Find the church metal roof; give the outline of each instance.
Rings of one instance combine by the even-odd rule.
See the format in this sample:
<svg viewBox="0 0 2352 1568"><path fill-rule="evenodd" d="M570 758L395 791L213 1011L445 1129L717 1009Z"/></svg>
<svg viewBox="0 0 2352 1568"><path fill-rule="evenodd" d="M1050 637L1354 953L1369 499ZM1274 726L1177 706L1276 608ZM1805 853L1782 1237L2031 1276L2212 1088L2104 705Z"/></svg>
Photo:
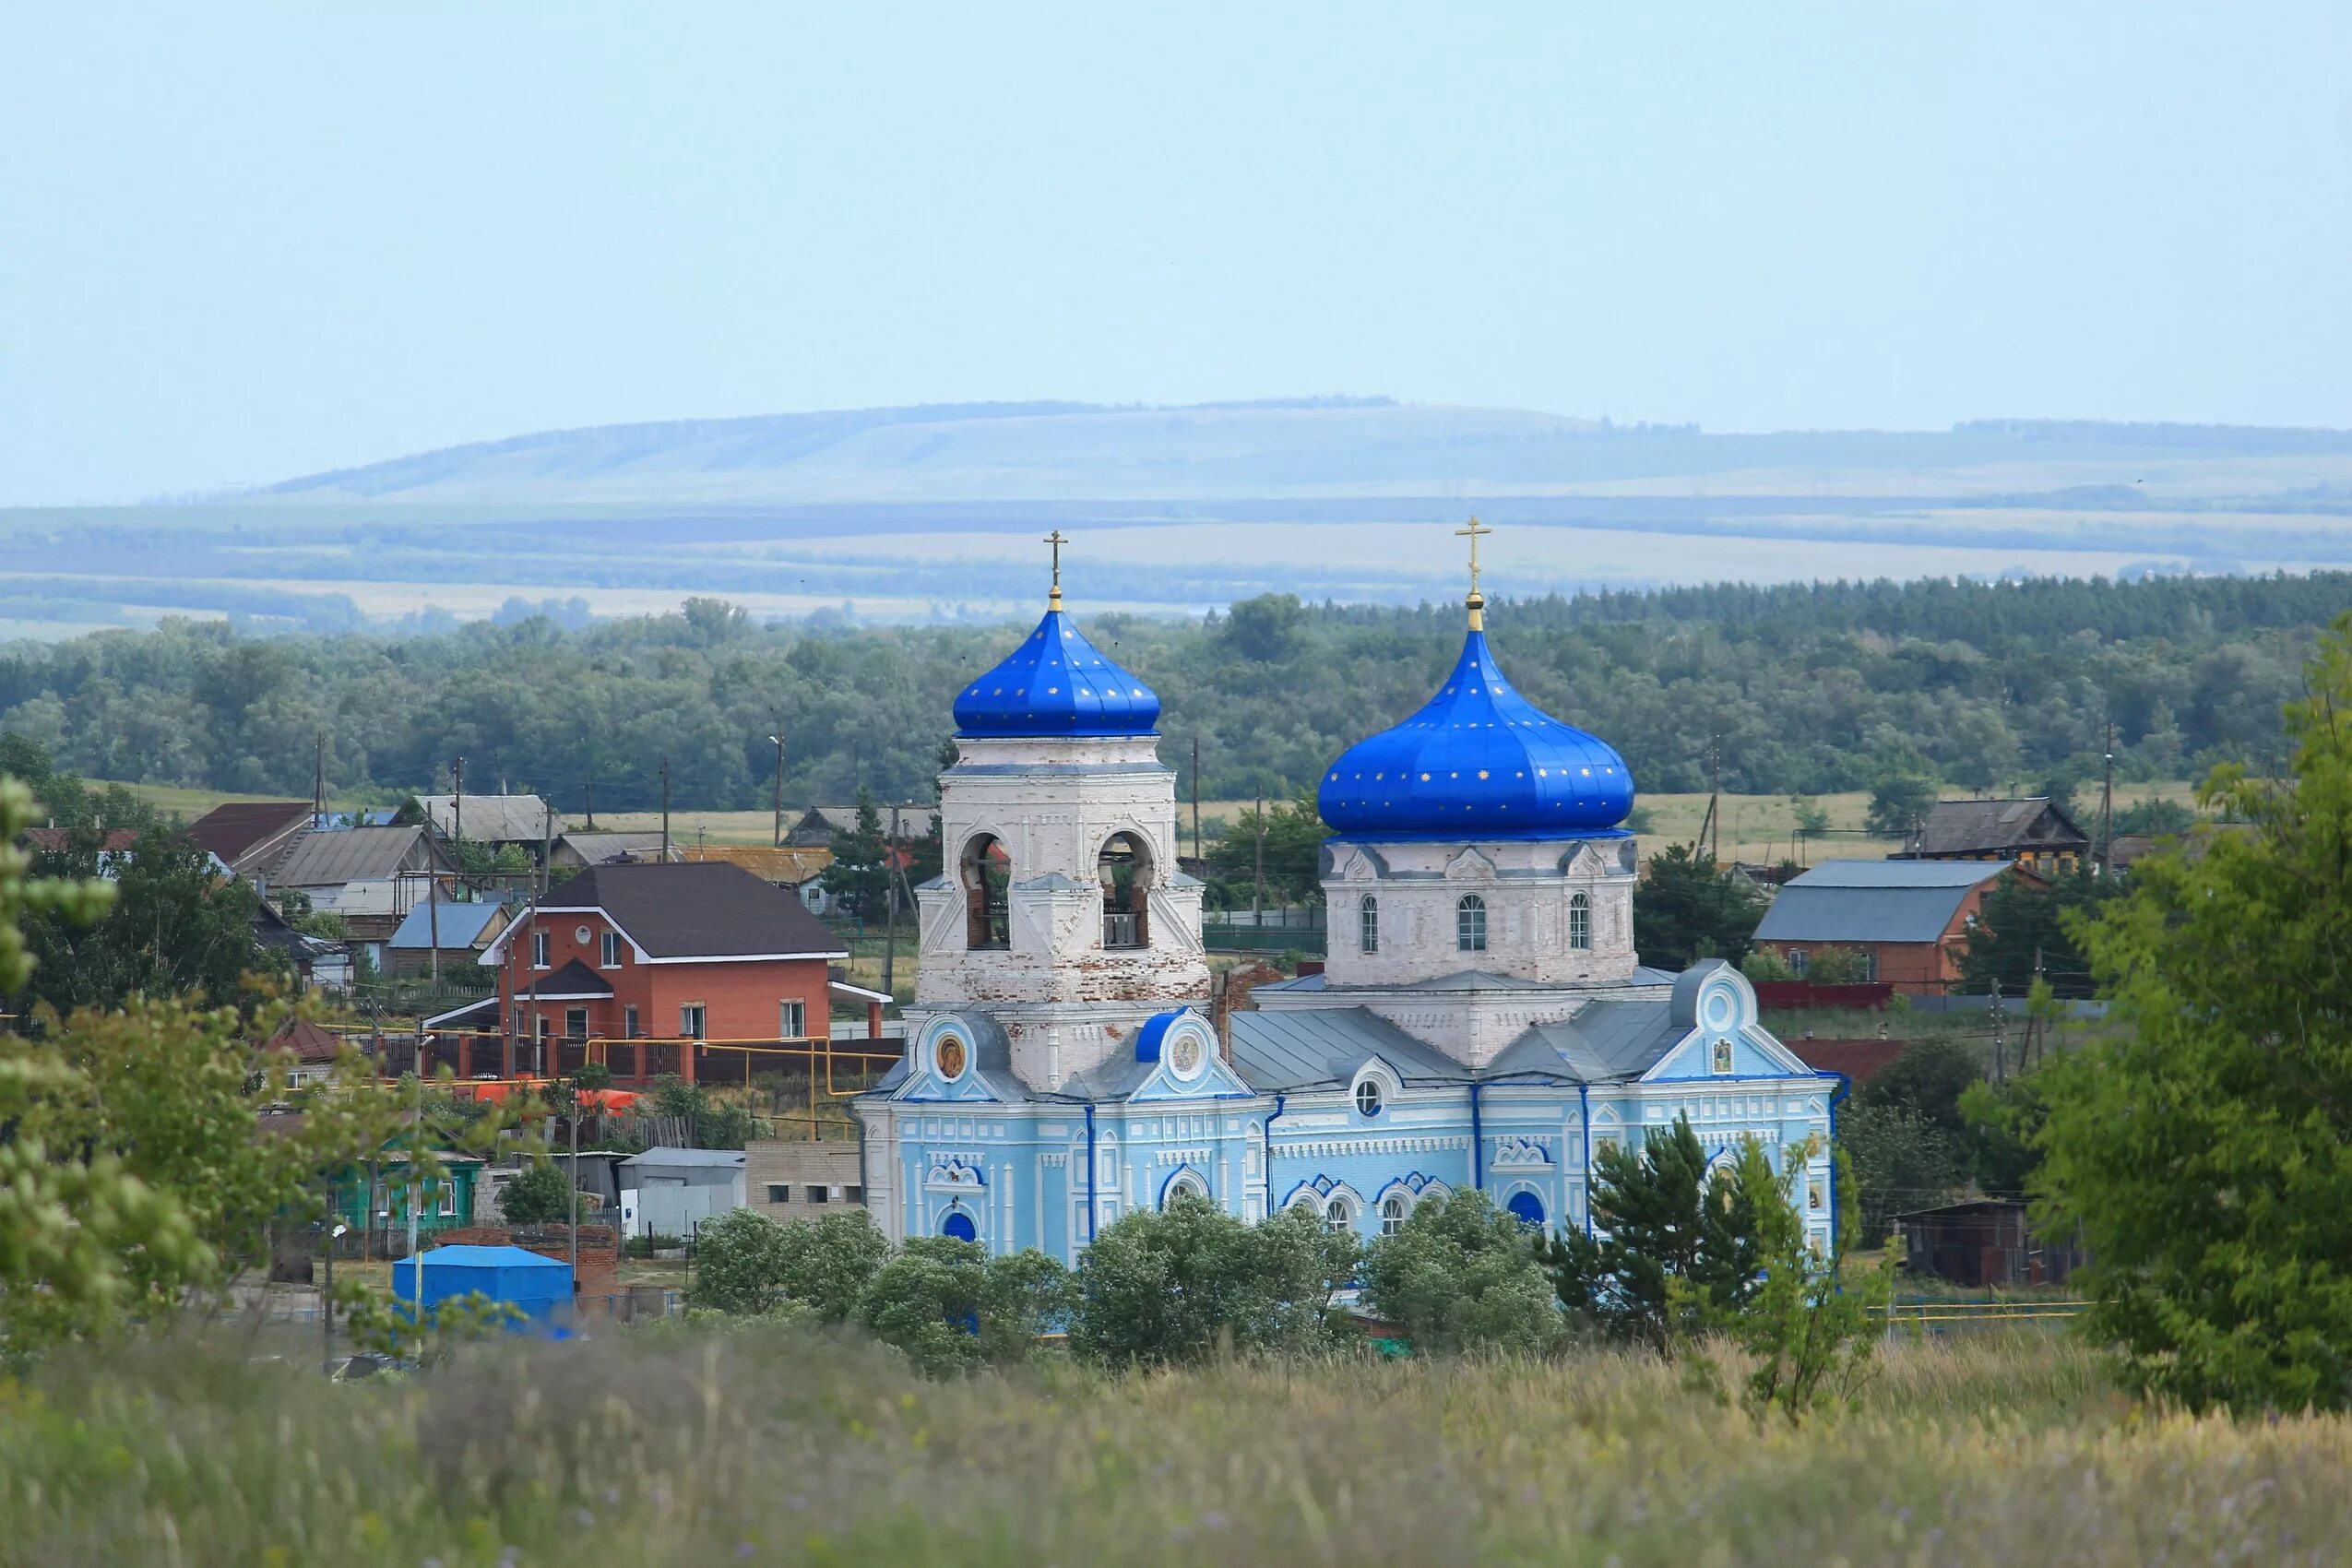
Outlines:
<svg viewBox="0 0 2352 1568"><path fill-rule="evenodd" d="M1435 1082L1467 1082L1473 1075L1467 1069L1412 1037L1393 1023L1364 1008L1235 1012L1229 1018L1231 1063L1245 1082L1262 1092L1287 1091L1347 1083L1366 1060L1376 1055L1398 1070L1408 1085Z"/></svg>
<svg viewBox="0 0 2352 1568"><path fill-rule="evenodd" d="M953 705L958 734L969 737L1124 737L1154 734L1160 711L1159 698L1137 678L1105 656L1081 634L1060 605L1058 588L1051 606L1021 647L988 672L972 681Z"/></svg>
<svg viewBox="0 0 2352 1568"><path fill-rule="evenodd" d="M1404 722L1356 743L1327 769L1316 802L1323 819L1342 837L1385 840L1479 838L1540 839L1570 836L1617 837L1633 802L1633 779L1621 754L1600 739L1543 713L1514 688L1494 659L1477 624L1467 633L1459 659L1437 695Z"/></svg>
<svg viewBox="0 0 2352 1568"><path fill-rule="evenodd" d="M1489 1079L1537 1075L1589 1083L1636 1077L1651 1069L1688 1031L1688 1027L1674 1020L1669 1001L1597 1001L1581 1009L1571 1019L1532 1026L1495 1058L1485 1074Z"/></svg>

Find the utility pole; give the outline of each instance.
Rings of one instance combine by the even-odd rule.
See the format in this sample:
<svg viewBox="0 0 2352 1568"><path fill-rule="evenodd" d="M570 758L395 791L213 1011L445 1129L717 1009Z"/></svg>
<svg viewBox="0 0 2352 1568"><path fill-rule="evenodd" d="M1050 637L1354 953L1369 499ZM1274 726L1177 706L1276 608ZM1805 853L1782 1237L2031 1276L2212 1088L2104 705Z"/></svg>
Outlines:
<svg viewBox="0 0 2352 1568"><path fill-rule="evenodd" d="M325 813L324 771L324 735L321 731L315 738L314 827L322 826Z"/></svg>
<svg viewBox="0 0 2352 1568"><path fill-rule="evenodd" d="M883 990L895 995L895 968L897 890L894 875L900 820L900 807L895 803L891 808L884 855L885 917L885 949L883 965Z"/></svg>
<svg viewBox="0 0 2352 1568"><path fill-rule="evenodd" d="M1262 788L1255 798L1255 830L1254 875L1253 903L1253 928L1262 928L1262 914L1265 888L1264 867L1264 852L1265 834L1265 804Z"/></svg>
<svg viewBox="0 0 2352 1568"><path fill-rule="evenodd" d="M666 864L671 857L670 793L670 767L666 755L660 759L661 835L660 861Z"/></svg>
<svg viewBox="0 0 2352 1568"><path fill-rule="evenodd" d="M776 748L775 772L773 792L773 845L781 848L783 839L783 791L785 763L785 747L784 731L779 711L772 715L777 731L769 737Z"/></svg>
<svg viewBox="0 0 2352 1568"><path fill-rule="evenodd" d="M586 819L584 831L594 833L595 829L593 802L593 775L584 775L583 780L585 811Z"/></svg>
<svg viewBox="0 0 2352 1568"><path fill-rule="evenodd" d="M579 1107L578 1091L575 1086L568 1122L570 1163L569 1225L570 1257L574 1313L576 1321L578 1304L578 1219L577 1155Z"/></svg>
<svg viewBox="0 0 2352 1568"><path fill-rule="evenodd" d="M1192 768L1191 782L1193 833L1195 859L1202 858L1204 854L1201 833L1200 797L1200 748L1196 733L1192 739Z"/></svg>
<svg viewBox="0 0 2352 1568"><path fill-rule="evenodd" d="M1720 735L1710 738L1708 759L1710 788L1708 803L1693 846L1694 849L1705 849L1711 861L1719 859L1719 746Z"/></svg>
<svg viewBox="0 0 2352 1568"><path fill-rule="evenodd" d="M2113 743L2113 725L2110 718L2106 723L2104 767L2099 838L2096 861L2102 874L2111 870L2113 778L2114 757Z"/></svg>
<svg viewBox="0 0 2352 1568"><path fill-rule="evenodd" d="M463 772L465 758L459 756L453 759L452 841L461 846L463 841L462 827Z"/></svg>
<svg viewBox="0 0 2352 1568"><path fill-rule="evenodd" d="M1991 983L1990 998L1990 1025L1992 1039L1993 1076L1996 1082L2006 1081L2005 1038L2005 1011L2002 1005L2001 983L1997 978Z"/></svg>
<svg viewBox="0 0 2352 1568"><path fill-rule="evenodd" d="M542 849L537 883L537 892L542 897L548 893L552 865L552 802L542 798Z"/></svg>

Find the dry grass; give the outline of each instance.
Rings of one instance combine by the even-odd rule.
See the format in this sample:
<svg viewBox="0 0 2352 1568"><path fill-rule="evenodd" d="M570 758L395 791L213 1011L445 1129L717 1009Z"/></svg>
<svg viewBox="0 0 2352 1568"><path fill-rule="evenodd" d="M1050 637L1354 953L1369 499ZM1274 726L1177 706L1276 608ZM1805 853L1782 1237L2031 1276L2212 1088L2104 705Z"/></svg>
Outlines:
<svg viewBox="0 0 2352 1568"><path fill-rule="evenodd" d="M1895 1347L1848 1414L1800 1430L1754 1426L1649 1360L1598 1352L1550 1365L1357 1362L1115 1378L1061 1367L1014 1378L924 1384L874 1347L753 1329L729 1336L680 1331L563 1346L501 1346L412 1384L326 1386L303 1360L247 1364L238 1351L187 1348L59 1368L0 1393L0 1562L444 1564L922 1563L2114 1563L2343 1561L2352 1550L2352 1422L2328 1416L2245 1423L2144 1411L2103 1387L2088 1352L2045 1336Z"/></svg>

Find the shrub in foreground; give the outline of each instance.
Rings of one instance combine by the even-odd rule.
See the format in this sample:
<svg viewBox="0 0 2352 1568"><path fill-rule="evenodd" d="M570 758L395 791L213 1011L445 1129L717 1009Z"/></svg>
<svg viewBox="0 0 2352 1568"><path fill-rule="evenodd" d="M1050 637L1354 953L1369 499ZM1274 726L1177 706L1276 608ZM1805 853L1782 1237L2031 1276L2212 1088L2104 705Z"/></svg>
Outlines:
<svg viewBox="0 0 2352 1568"><path fill-rule="evenodd" d="M1111 1364L1196 1362L1224 1348L1308 1354L1335 1348L1348 1337L1344 1319L1330 1306L1332 1293L1351 1280L1360 1253L1353 1237L1327 1231L1315 1216L1294 1207L1257 1225L1247 1224L1195 1196L1180 1195L1160 1211L1134 1210L1103 1230L1080 1256L1070 1336L1073 1349Z"/></svg>
<svg viewBox="0 0 2352 1568"><path fill-rule="evenodd" d="M1538 1260L1538 1234L1510 1215L1496 1209L1484 1193L1472 1190L1425 1199L1411 1211L1397 1232L1373 1242L1360 1270L1365 1303L1373 1315L1398 1327L1419 1349L1541 1353L1558 1345L1567 1329L1551 1281Z"/></svg>

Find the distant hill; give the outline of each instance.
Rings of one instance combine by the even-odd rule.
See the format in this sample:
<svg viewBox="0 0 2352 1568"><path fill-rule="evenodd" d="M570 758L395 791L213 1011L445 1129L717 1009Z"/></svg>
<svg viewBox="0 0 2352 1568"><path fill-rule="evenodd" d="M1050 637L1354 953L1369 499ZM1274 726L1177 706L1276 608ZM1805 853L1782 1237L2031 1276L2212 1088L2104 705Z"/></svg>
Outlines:
<svg viewBox="0 0 2352 1568"><path fill-rule="evenodd" d="M1061 500L1200 500L1537 493L1628 481L1676 481L1714 474L1793 470L1779 491L1812 490L1823 470L1940 469L2069 459L2113 459L2135 453L2258 457L2352 451L2346 433L2049 421L1981 421L1943 432L1704 434L1694 426L1621 425L1525 410L1404 404L1386 398L1321 398L1163 407L1038 402L932 405L619 425L520 435L290 480L243 499L488 504L716 504Z"/></svg>

